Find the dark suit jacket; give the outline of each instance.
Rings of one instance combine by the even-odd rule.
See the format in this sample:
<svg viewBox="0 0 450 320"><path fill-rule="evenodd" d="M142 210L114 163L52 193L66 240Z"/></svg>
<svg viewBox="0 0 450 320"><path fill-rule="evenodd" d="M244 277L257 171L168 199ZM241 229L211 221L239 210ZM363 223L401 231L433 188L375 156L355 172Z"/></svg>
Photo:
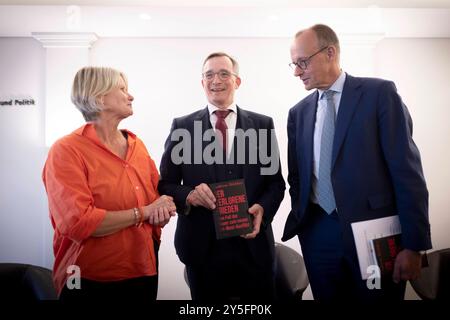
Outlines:
<svg viewBox="0 0 450 320"><path fill-rule="evenodd" d="M412 123L408 110L397 93L394 83L386 80L370 78L358 78L347 75L342 94L337 118L332 157L331 178L339 216L342 226L344 243L354 251L354 242L350 224L357 221L379 218L395 214L399 214L402 230L403 247L417 251L431 248L430 230L428 218L428 193L423 174L419 152L412 138ZM307 207L312 189L311 181L313 169L313 138L318 96L317 90L305 98L290 110L288 120L288 179L290 190L292 210L287 220L282 240L285 241L300 233L302 228L307 227Z"/></svg>
<svg viewBox="0 0 450 320"><path fill-rule="evenodd" d="M183 214L186 210L186 199L190 191L202 183L213 183L217 182L215 174L215 165L208 165L203 162L199 164L194 164L194 142L191 143L191 163L174 164L171 158L171 151L179 141L171 141L171 133L177 129L186 129L192 136L194 132L194 121L200 121L202 125L202 134L206 130L211 128L208 109L206 108L186 116L174 119L170 134L165 145L165 150L161 160L160 171L161 176L159 184L159 192L173 197L177 207L178 217L175 238L175 245L176 251L181 261L188 265L202 264L207 258L208 252L216 236L215 233L212 212L203 207L191 207L188 215ZM264 208L264 214L260 232L256 238L246 241L257 263L261 265L271 265L274 252L274 242L271 223L284 196L285 185L280 166L275 175L260 175L260 169L266 166L261 163L258 155L257 164L247 164L243 166L243 173L249 206L258 203ZM273 120L267 116L247 111L237 107L238 126L244 130L251 129L274 129ZM247 155L250 147L256 151L261 144L259 140L257 145L251 145L247 142L245 148ZM202 142L202 151L210 142ZM270 141L267 141L269 149L271 148Z"/></svg>

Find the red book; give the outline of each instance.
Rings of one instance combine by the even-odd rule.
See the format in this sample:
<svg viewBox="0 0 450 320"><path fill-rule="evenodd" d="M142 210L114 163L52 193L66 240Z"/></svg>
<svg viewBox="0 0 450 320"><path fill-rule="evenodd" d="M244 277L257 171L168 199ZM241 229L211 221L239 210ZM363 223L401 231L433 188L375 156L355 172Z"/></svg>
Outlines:
<svg viewBox="0 0 450 320"><path fill-rule="evenodd" d="M216 208L213 212L216 234L216 239L222 239L241 235L251 233L253 229L252 217L248 212L248 204L244 181L243 179L238 179L211 184L209 185L216 198Z"/></svg>
<svg viewBox="0 0 450 320"><path fill-rule="evenodd" d="M380 269L381 276L392 275L394 269L395 261L397 254L402 250L401 241L401 234L395 234L389 236L378 238L372 240L373 246L374 256L378 265Z"/></svg>

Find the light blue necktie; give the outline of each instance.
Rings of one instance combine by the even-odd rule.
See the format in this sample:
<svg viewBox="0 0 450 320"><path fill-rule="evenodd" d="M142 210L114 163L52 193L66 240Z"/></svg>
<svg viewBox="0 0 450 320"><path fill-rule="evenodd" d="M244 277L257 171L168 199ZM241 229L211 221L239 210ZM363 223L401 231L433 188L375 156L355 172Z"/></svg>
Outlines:
<svg viewBox="0 0 450 320"><path fill-rule="evenodd" d="M317 193L318 191L318 204L329 214L333 212L336 207L335 199L331 181L331 163L333 146L335 127L336 110L335 109L333 98L335 91L328 90L323 92L322 98L326 98L326 108L322 131L320 151L320 158L318 176Z"/></svg>

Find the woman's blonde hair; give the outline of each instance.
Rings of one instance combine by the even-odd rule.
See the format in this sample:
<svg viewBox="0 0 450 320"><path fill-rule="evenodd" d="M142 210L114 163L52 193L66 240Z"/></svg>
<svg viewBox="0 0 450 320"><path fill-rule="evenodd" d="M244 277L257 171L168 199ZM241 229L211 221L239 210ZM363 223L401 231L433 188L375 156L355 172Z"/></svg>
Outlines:
<svg viewBox="0 0 450 320"><path fill-rule="evenodd" d="M119 86L122 77L127 86L127 80L125 75L121 72L112 68L104 67L84 67L77 72L74 79L72 89L71 99L73 103L82 114L86 121L92 121L97 119L102 109L99 100L100 96L106 94L113 89Z"/></svg>

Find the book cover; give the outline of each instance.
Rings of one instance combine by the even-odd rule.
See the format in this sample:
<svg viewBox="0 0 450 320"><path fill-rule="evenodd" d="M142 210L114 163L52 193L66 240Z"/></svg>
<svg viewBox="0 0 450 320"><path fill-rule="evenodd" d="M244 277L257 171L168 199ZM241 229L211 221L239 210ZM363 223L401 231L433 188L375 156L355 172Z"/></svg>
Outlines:
<svg viewBox="0 0 450 320"><path fill-rule="evenodd" d="M251 233L253 229L252 217L248 212L248 204L244 181L243 179L238 179L211 184L209 185L216 198L216 208L213 212L216 234L216 239L222 239L241 235Z"/></svg>
<svg viewBox="0 0 450 320"><path fill-rule="evenodd" d="M394 269L395 259L398 253L402 250L401 241L401 234L394 234L388 236L372 239L373 249L374 258L378 265L380 269L381 276L385 276L392 275Z"/></svg>
<svg viewBox="0 0 450 320"><path fill-rule="evenodd" d="M374 252L372 239L381 238L396 234L401 234L401 228L400 222L398 214L386 217L374 219L359 221L351 223L360 269L362 279L365 280L372 274L368 267L378 264Z"/></svg>

